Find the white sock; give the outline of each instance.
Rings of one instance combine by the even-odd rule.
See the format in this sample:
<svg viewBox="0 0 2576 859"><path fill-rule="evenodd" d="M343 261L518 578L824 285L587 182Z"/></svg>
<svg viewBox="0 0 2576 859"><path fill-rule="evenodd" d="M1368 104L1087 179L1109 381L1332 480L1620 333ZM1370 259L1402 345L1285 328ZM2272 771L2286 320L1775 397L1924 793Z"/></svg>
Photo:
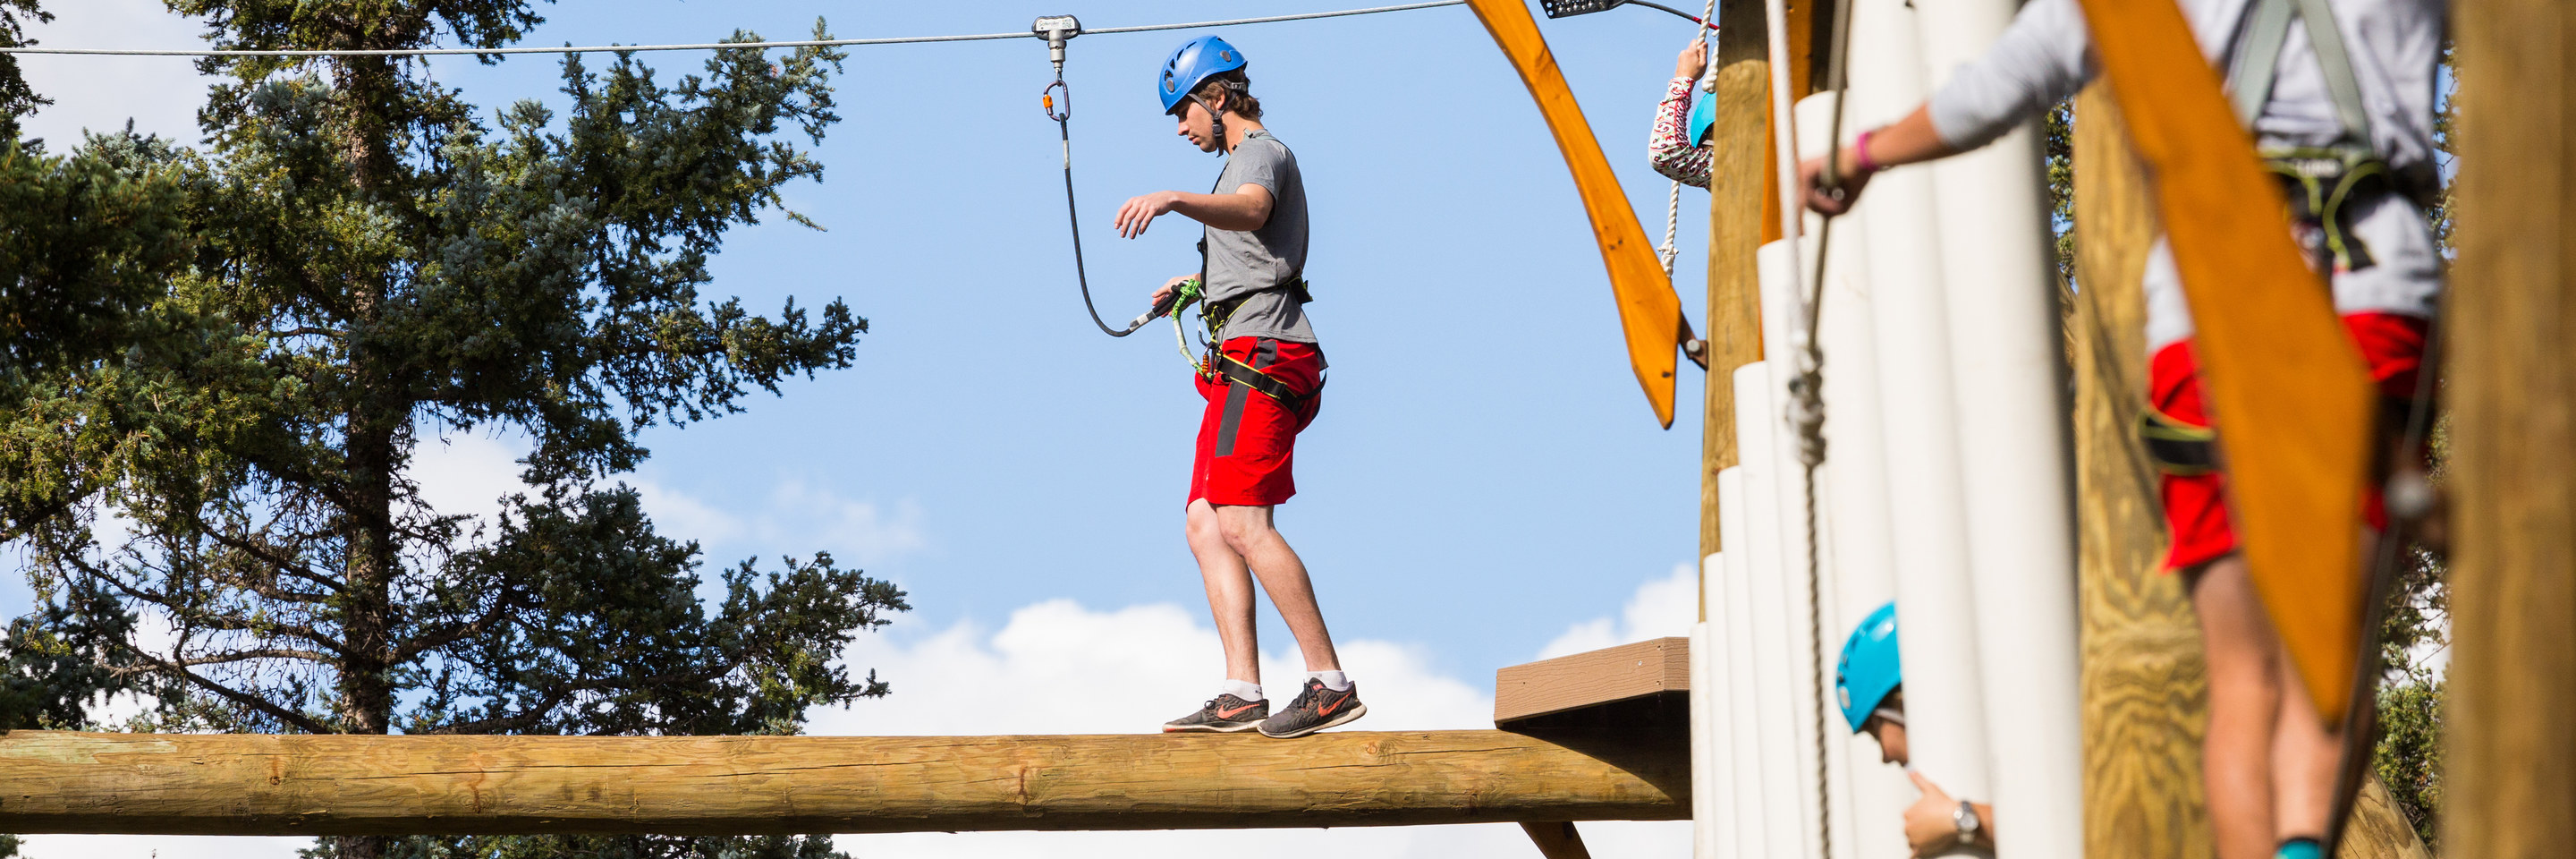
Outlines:
<svg viewBox="0 0 2576 859"><path fill-rule="evenodd" d="M1230 694L1247 703L1259 702L1266 699L1260 685L1231 679L1227 679L1220 684L1220 694Z"/></svg>
<svg viewBox="0 0 2576 859"><path fill-rule="evenodd" d="M1344 671L1336 670L1330 671L1311 671L1307 673L1307 678L1321 681L1327 688L1333 691L1347 691L1353 686Z"/></svg>

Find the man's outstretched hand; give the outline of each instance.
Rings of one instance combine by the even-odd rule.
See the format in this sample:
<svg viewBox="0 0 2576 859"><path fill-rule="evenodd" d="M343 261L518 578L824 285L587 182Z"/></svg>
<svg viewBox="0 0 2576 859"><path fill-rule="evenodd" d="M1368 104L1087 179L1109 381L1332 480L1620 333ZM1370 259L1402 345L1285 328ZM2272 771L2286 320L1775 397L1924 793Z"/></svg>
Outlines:
<svg viewBox="0 0 2576 859"><path fill-rule="evenodd" d="M1114 221L1116 231L1124 238L1135 238L1142 235L1153 220L1161 215L1173 211L1180 198L1179 191L1160 191L1149 194L1132 197L1123 204Z"/></svg>

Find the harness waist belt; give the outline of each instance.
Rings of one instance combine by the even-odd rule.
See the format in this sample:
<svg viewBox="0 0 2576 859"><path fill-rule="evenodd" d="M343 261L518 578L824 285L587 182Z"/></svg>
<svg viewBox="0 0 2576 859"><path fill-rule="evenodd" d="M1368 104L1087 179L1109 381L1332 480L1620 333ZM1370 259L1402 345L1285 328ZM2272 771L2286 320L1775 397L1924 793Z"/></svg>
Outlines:
<svg viewBox="0 0 2576 859"><path fill-rule="evenodd" d="M1285 290L1300 304L1311 303L1312 297L1307 282L1301 277L1295 277L1286 282L1273 287L1253 291L1220 301L1203 301L1200 307L1201 319L1206 328L1208 336L1222 338L1222 329L1240 305L1253 296L1274 291Z"/></svg>
<svg viewBox="0 0 2576 859"><path fill-rule="evenodd" d="M1308 395L1297 392L1287 383L1220 352L1214 358L1215 372L1231 384L1239 384L1271 398L1287 408L1294 410L1300 407Z"/></svg>

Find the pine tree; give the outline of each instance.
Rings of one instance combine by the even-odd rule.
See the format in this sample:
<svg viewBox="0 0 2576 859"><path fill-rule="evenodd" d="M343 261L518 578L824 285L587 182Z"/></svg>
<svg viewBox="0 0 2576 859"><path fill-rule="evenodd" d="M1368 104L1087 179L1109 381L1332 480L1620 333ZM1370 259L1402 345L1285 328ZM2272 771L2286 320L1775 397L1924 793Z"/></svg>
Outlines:
<svg viewBox="0 0 2576 859"><path fill-rule="evenodd" d="M20 544L43 604L27 631L70 643L103 676L163 693L135 728L316 733L718 734L796 732L808 707L886 694L886 685L833 663L845 643L906 607L902 591L818 554L765 573L748 560L720 572L722 600L701 605L698 546L658 533L631 489L611 481L646 458L638 432L739 411L751 388L849 365L866 324L837 300L811 314L791 301L773 318L698 296L725 231L782 205L779 188L822 171L788 136L816 142L836 119L827 78L843 55L813 47L773 58L751 48L717 52L699 73L665 83L627 54L593 71L577 57L562 62L566 114L525 101L487 115L435 81L418 58L209 58L201 69L222 76L200 118L211 144L203 153L129 135L93 138L80 154L111 176L173 187L186 250L123 348L37 366L0 428L0 534ZM167 0L174 11L204 19L216 47L370 49L507 46L541 21L527 0ZM326 839L315 850L328 856L825 856L826 838L367 838ZM521 478L531 486L489 521L430 508L406 472L417 446L450 435L501 430L533 440Z"/></svg>
<svg viewBox="0 0 2576 859"><path fill-rule="evenodd" d="M21 132L18 120L38 107L52 103L32 91L24 79L14 54L0 54L0 141L17 141ZM0 0L0 47L31 47L35 42L24 37L23 25L28 19L38 23L51 22L52 15L42 10L38 0Z"/></svg>

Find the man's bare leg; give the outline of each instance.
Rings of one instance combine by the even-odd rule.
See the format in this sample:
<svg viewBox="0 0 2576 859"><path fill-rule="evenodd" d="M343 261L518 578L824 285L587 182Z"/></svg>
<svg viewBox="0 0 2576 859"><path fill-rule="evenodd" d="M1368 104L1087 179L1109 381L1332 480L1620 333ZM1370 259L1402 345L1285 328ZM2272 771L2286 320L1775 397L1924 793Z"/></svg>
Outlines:
<svg viewBox="0 0 2576 859"><path fill-rule="evenodd" d="M1201 570L1208 599L1224 651L1228 679L1256 685L1261 684L1252 580L1243 555L1229 545L1221 529L1218 510L1203 499L1190 501L1186 514L1186 538Z"/></svg>
<svg viewBox="0 0 2576 859"><path fill-rule="evenodd" d="M2300 675L2284 649L2275 675L2282 678L2280 720L2276 729L2272 756L2276 843L2294 837L2323 838L2332 809L2334 787L2338 777L2341 748L2341 729L2329 731L2319 717ZM2371 706L2369 701L2356 701L2354 706Z"/></svg>
<svg viewBox="0 0 2576 859"><path fill-rule="evenodd" d="M2274 769L2275 734L2282 710L2282 653L2241 554L2233 554L2205 566L2191 581L2191 596L2202 630L2209 685L2209 722L2204 744L2204 774L2206 797L2219 859L2269 859L2278 843Z"/></svg>
<svg viewBox="0 0 2576 859"><path fill-rule="evenodd" d="M1341 669L1305 565L1275 528L1272 505L1226 505L1213 508L1224 548L1240 563L1247 563L1298 641L1308 671L1337 671ZM1250 620L1249 599L1247 594L1244 618ZM1217 592L1212 582L1210 590L1212 600ZM1251 642L1250 632L1245 633L1245 642Z"/></svg>

